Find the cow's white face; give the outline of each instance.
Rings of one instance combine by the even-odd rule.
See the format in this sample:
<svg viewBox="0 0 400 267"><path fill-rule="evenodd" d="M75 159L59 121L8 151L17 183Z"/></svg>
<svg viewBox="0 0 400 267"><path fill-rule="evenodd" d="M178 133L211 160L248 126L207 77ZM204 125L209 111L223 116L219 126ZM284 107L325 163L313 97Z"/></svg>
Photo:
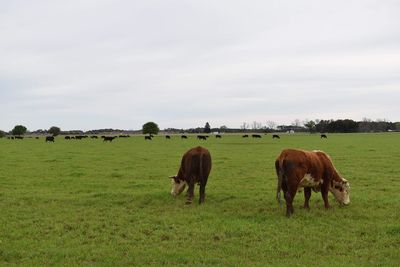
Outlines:
<svg viewBox="0 0 400 267"><path fill-rule="evenodd" d="M349 182L345 179L342 178L342 181L333 181L332 184L333 185L330 189L337 201L341 204L342 204L346 205L350 203L350 199L349 197L350 191L350 187Z"/></svg>
<svg viewBox="0 0 400 267"><path fill-rule="evenodd" d="M176 177L176 176L172 177L171 178L171 185L172 183L171 195L175 197L182 193L184 190L186 186L186 182L177 180Z"/></svg>

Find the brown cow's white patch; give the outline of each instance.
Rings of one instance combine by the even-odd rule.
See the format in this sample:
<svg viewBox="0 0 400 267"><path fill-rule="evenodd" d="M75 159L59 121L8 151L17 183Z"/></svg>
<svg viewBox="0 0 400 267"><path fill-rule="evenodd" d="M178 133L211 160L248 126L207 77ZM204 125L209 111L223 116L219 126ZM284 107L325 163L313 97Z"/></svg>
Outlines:
<svg viewBox="0 0 400 267"><path fill-rule="evenodd" d="M321 180L316 180L310 175L312 174L307 173L302 179L299 184L299 187L317 187L321 184L324 182Z"/></svg>

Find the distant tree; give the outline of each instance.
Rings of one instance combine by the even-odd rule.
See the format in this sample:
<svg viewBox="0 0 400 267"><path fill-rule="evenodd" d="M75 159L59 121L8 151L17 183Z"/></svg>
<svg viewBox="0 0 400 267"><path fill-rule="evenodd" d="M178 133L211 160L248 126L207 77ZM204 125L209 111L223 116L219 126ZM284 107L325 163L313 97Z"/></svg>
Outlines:
<svg viewBox="0 0 400 267"><path fill-rule="evenodd" d="M359 126L358 127L360 132L368 132L372 131L371 126L372 128L372 120L368 118L366 118L364 117L361 122L358 123Z"/></svg>
<svg viewBox="0 0 400 267"><path fill-rule="evenodd" d="M396 122L395 125L395 129L398 131L400 131L400 122Z"/></svg>
<svg viewBox="0 0 400 267"><path fill-rule="evenodd" d="M312 120L308 121L307 119L304 123L304 125L308 130L311 133L315 133L316 131L316 123Z"/></svg>
<svg viewBox="0 0 400 267"><path fill-rule="evenodd" d="M295 119L292 123L291 125L294 126L298 127L301 126L301 122L300 119Z"/></svg>
<svg viewBox="0 0 400 267"><path fill-rule="evenodd" d="M209 123L207 121L204 128L204 133L210 133L211 132L211 128Z"/></svg>
<svg viewBox="0 0 400 267"><path fill-rule="evenodd" d="M61 130L59 127L53 126L47 131L54 136L56 136L60 134Z"/></svg>
<svg viewBox="0 0 400 267"><path fill-rule="evenodd" d="M220 132L227 132L228 128L227 126L223 125L224 126L220 126L219 131Z"/></svg>
<svg viewBox="0 0 400 267"><path fill-rule="evenodd" d="M277 124L273 121L267 121L267 129L268 127L271 131L272 130L276 129Z"/></svg>
<svg viewBox="0 0 400 267"><path fill-rule="evenodd" d="M253 120L252 126L252 130L257 130L262 128L262 124L260 122L254 121Z"/></svg>
<svg viewBox="0 0 400 267"><path fill-rule="evenodd" d="M17 125L13 128L12 133L14 135L24 135L26 133L27 129L25 126L21 125Z"/></svg>
<svg viewBox="0 0 400 267"><path fill-rule="evenodd" d="M6 133L4 131L0 130L0 138L1 138L5 137Z"/></svg>
<svg viewBox="0 0 400 267"><path fill-rule="evenodd" d="M158 134L159 130L159 128L157 124L153 122L149 122L145 123L142 127L142 130L143 134Z"/></svg>
<svg viewBox="0 0 400 267"><path fill-rule="evenodd" d="M245 122L244 121L240 127L244 132L249 128L249 124Z"/></svg>

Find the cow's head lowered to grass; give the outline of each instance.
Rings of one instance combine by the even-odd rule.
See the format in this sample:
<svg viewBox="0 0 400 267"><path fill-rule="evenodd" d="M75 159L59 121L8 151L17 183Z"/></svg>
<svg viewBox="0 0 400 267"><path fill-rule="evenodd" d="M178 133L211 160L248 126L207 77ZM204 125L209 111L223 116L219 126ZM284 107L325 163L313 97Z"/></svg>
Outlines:
<svg viewBox="0 0 400 267"><path fill-rule="evenodd" d="M176 196L183 192L187 184L188 187L186 204L191 204L193 199L194 193L194 188L197 183L200 187L199 191L200 195L199 200L199 205L205 201L205 189L211 168L211 156L208 150L200 146L198 146L188 150L182 157L180 166L177 175L172 177L172 186L171 195Z"/></svg>
<svg viewBox="0 0 400 267"><path fill-rule="evenodd" d="M336 200L341 204L348 205L350 202L350 196L349 198L350 192L350 185L348 181L346 179L342 178L339 180L332 180L332 182L330 190L333 194Z"/></svg>
<svg viewBox="0 0 400 267"><path fill-rule="evenodd" d="M178 179L177 176L172 176L171 179L172 188L171 191L171 195L175 197L182 193L184 190L186 186L186 182Z"/></svg>

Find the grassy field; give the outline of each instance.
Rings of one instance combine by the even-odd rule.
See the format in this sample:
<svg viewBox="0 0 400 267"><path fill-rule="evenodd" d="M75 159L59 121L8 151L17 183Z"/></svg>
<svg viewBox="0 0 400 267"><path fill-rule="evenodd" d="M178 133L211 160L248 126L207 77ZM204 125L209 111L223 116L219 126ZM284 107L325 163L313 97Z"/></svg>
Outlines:
<svg viewBox="0 0 400 267"><path fill-rule="evenodd" d="M88 265L111 266L147 266L151 265L192 266L212 265L229 266L400 266L400 134L331 134L326 141L317 135L283 135L280 140L273 140L269 134L260 139L245 139L238 136L225 136L220 140L213 137L206 141L198 141L192 136L186 141L174 136L170 141L158 136L152 141L145 141L143 137L120 138L108 144L98 140L67 141L57 137L56 143L45 143L44 139L0 140L0 266L67 266ZM337 169L351 184L351 204L341 208L330 195L331 209L325 211L320 194L312 194L309 211L301 209L304 200L303 193L295 195L295 215L289 219L285 217L285 206L279 207L275 200L276 180L274 160L283 148L320 149L330 154ZM176 174L182 154L190 148L200 144L209 149L213 160L213 166L206 190L206 203L198 206L198 186L195 190L195 200L192 205L185 205L184 194L174 199L170 195L170 181L167 176Z"/></svg>

